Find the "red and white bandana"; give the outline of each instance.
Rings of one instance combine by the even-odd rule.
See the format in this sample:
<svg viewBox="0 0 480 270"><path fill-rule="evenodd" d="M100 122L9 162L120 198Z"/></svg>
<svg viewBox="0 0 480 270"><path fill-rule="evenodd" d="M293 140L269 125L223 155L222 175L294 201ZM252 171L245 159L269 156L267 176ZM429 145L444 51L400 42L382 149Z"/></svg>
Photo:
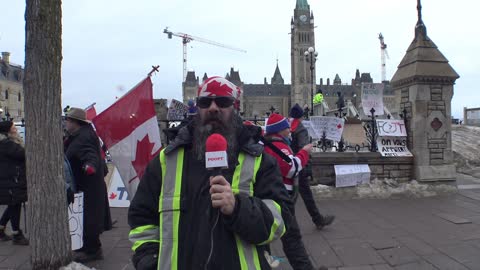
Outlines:
<svg viewBox="0 0 480 270"><path fill-rule="evenodd" d="M240 99L241 89L223 77L215 76L216 77L211 77L205 80L203 84L199 86L197 94L198 97L213 97L220 96L218 97L230 96L236 99Z"/></svg>

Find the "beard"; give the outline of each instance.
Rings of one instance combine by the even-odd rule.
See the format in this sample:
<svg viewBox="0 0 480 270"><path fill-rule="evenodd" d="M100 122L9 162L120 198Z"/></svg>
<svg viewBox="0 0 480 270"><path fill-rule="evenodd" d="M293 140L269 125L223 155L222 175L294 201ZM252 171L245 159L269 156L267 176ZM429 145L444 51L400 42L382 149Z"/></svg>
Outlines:
<svg viewBox="0 0 480 270"><path fill-rule="evenodd" d="M197 114L194 120L193 143L193 150L198 161L205 161L206 145L206 141L208 137L214 133L217 133L223 136L227 142L227 153L229 164L236 161L238 148L237 131L241 128L242 122L238 115L232 113L230 117L225 122L217 115L207 115L206 119L201 119L199 115Z"/></svg>

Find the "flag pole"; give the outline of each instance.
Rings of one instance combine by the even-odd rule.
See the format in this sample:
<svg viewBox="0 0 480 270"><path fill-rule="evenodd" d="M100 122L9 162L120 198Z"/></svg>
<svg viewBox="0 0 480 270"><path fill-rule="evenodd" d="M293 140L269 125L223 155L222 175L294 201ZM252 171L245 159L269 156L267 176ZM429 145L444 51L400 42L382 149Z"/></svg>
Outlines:
<svg viewBox="0 0 480 270"><path fill-rule="evenodd" d="M159 72L159 65L155 66L152 66L152 70L146 75L149 77L155 72Z"/></svg>
<svg viewBox="0 0 480 270"><path fill-rule="evenodd" d="M155 66L152 66L152 70L148 73L146 78L142 80L133 87L128 91L120 97L115 100L111 106L116 103L124 97L126 96L139 85L144 82L147 78L150 79L150 76L155 72L159 72L159 65ZM103 114L106 110L103 110L99 115Z"/></svg>
<svg viewBox="0 0 480 270"><path fill-rule="evenodd" d="M91 104L84 109L87 110L92 107L96 105L96 102L95 102Z"/></svg>

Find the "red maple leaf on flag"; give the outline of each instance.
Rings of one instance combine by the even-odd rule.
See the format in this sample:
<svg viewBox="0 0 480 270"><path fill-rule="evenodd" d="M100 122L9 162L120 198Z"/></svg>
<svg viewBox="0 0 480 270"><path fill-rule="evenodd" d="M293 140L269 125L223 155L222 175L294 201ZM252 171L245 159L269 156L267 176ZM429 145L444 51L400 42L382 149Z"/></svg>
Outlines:
<svg viewBox="0 0 480 270"><path fill-rule="evenodd" d="M337 126L337 129L341 129L342 127L341 123L340 125L339 123Z"/></svg>
<svg viewBox="0 0 480 270"><path fill-rule="evenodd" d="M112 192L109 197L109 199L115 199L117 196L117 194L113 192Z"/></svg>
<svg viewBox="0 0 480 270"><path fill-rule="evenodd" d="M142 177L145 169L149 162L151 160L158 154L160 150L152 154L151 154L153 149L155 145L155 143L151 143L148 134L139 141L137 141L137 146L135 160L131 162L137 174L138 178Z"/></svg>

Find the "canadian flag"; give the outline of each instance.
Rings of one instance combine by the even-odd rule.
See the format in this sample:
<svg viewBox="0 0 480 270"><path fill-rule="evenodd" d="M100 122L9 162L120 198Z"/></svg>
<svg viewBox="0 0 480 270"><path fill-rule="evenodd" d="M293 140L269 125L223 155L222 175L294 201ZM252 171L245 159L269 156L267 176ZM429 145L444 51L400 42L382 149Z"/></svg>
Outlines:
<svg viewBox="0 0 480 270"><path fill-rule="evenodd" d="M130 91L114 103L114 104L98 115L93 120L97 133L107 147L112 157L113 162L117 168L124 183L130 198L133 198L138 186L140 180L148 163L158 154L161 148L160 134L156 114L154 109L152 83L150 77L147 77Z"/></svg>
<svg viewBox="0 0 480 270"><path fill-rule="evenodd" d="M95 107L96 103L94 103L90 105L86 108L85 107L86 116L87 120L88 120L92 121L97 115Z"/></svg>

